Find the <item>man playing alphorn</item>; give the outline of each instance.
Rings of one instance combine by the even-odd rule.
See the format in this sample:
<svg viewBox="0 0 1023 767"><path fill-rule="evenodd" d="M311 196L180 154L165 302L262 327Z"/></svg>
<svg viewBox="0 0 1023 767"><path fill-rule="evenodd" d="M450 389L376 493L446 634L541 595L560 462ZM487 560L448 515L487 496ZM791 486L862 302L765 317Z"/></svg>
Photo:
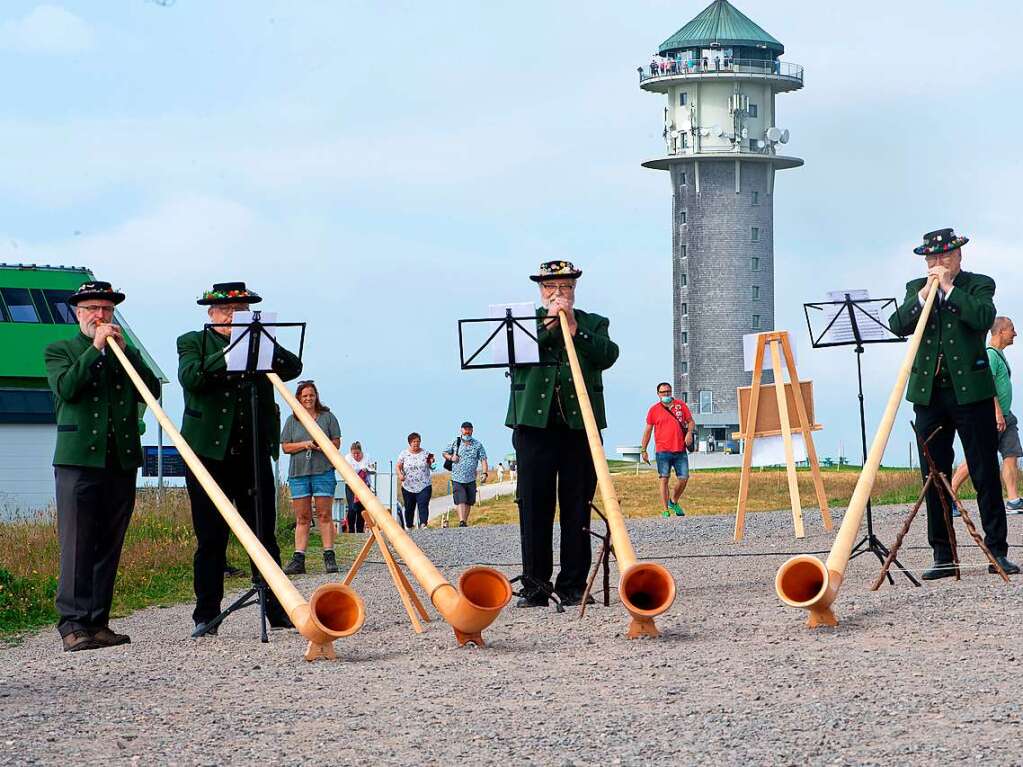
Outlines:
<svg viewBox="0 0 1023 767"><path fill-rule="evenodd" d="M959 433L977 495L986 544L1007 574L1020 573L1019 567L1007 559L1007 532L997 456L998 435L993 402L995 388L985 347L985 336L997 313L993 301L995 282L985 275L961 271L962 247L969 239L957 236L951 228L925 233L924 243L913 251L926 257L927 277L909 281L903 306L888 321L893 332L909 336L917 324L927 292L929 277L939 278L938 293L909 377L907 399L914 404L916 431L925 440L939 425L941 429L928 446L939 472L952 476L954 436ZM932 485L927 494L928 537L935 563L920 576L928 581L956 575L938 487ZM929 468L921 450L920 465L925 478Z"/></svg>
<svg viewBox="0 0 1023 767"><path fill-rule="evenodd" d="M566 312L598 428L606 428L603 395L602 372L614 365L620 349L608 336L608 318L574 309L576 280L583 274L567 261L544 262L532 280L539 283L542 309L538 310L540 366L516 369L506 425L514 428L513 440L518 468L518 496L525 593L518 607L547 606L550 593L555 590L563 605L580 604L591 560L590 535L583 529L589 525L591 503L596 486L596 476L557 313ZM552 534L556 500L560 513L561 543L560 551L561 571L552 587Z"/></svg>
<svg viewBox="0 0 1023 767"><path fill-rule="evenodd" d="M124 539L135 502L137 469L142 465L139 410L140 396L120 365L105 353L108 337L121 347L155 397L160 395L161 383L134 347L126 345L121 328L113 323L114 307L126 298L107 282L95 281L83 283L66 301L76 311L80 332L70 339L50 344L44 351L48 383L54 395L57 421L57 439L54 462L60 566L56 605L60 617L58 625L64 651L80 651L129 643L129 636L112 632L108 625L116 575Z"/></svg>
<svg viewBox="0 0 1023 767"><path fill-rule="evenodd" d="M206 332L204 360L203 355L203 331L192 331L176 339L179 358L178 378L184 390L185 405L181 433L253 531L257 529L252 489L257 487L253 464L252 418L248 374L226 375L226 358L223 352L229 343L232 327L217 327ZM194 558L194 587L197 601L192 618L199 629L220 613L224 589L224 569L229 528L196 477L187 470L186 482L198 546ZM260 429L258 486L261 504L261 541L273 559L280 565L280 553L276 538L275 489L270 457L277 453L280 422L272 385L264 374L256 374ZM243 311L263 299L247 290L244 282L217 283L196 302L207 307L210 324L231 324L235 311ZM302 363L295 355L279 346L275 346L271 368L285 381L301 375ZM290 621L272 592L268 592L267 615L271 628L291 627ZM253 565L253 578L260 577Z"/></svg>

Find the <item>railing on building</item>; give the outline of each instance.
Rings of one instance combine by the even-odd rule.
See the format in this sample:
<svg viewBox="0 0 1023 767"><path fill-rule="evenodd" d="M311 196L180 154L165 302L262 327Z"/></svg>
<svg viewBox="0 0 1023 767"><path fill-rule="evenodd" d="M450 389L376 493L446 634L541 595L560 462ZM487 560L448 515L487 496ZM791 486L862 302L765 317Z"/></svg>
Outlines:
<svg viewBox="0 0 1023 767"><path fill-rule="evenodd" d="M769 60L745 59L720 58L706 58L697 60L676 58L657 58L647 66L638 68L640 83L653 79L671 77L745 74L784 78L803 83L804 68L798 64Z"/></svg>

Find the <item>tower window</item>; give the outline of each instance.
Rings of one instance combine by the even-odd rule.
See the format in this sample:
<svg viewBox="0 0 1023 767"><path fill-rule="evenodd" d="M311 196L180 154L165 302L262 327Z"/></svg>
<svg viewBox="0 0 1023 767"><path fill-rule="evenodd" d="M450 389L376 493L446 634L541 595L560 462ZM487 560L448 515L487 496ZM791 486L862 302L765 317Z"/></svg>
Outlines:
<svg viewBox="0 0 1023 767"><path fill-rule="evenodd" d="M683 331L680 335L681 336L680 340L683 345L687 345L688 343L688 333L687 331Z"/></svg>
<svg viewBox="0 0 1023 767"><path fill-rule="evenodd" d="M756 118L758 115L758 109L756 104L748 104L748 116L751 118Z"/></svg>
<svg viewBox="0 0 1023 767"><path fill-rule="evenodd" d="M681 393L681 397L683 402L688 403L688 391L682 391Z"/></svg>
<svg viewBox="0 0 1023 767"><path fill-rule="evenodd" d="M680 364L680 371L682 375L688 375L689 370L689 366L687 361L682 361Z"/></svg>
<svg viewBox="0 0 1023 767"><path fill-rule="evenodd" d="M713 412L713 395L711 390L699 390L699 412L709 414Z"/></svg>
<svg viewBox="0 0 1023 767"><path fill-rule="evenodd" d="M685 258L687 258L687 245L684 244L680 246L680 257L684 259Z"/></svg>
<svg viewBox="0 0 1023 767"><path fill-rule="evenodd" d="M680 185L684 186L687 185L687 175L684 171L680 173Z"/></svg>
<svg viewBox="0 0 1023 767"><path fill-rule="evenodd" d="M680 223L684 225L687 224L687 211L683 209L680 213Z"/></svg>
<svg viewBox="0 0 1023 767"><path fill-rule="evenodd" d="M751 204L755 206L759 204L759 191L751 191Z"/></svg>
<svg viewBox="0 0 1023 767"><path fill-rule="evenodd" d="M683 287L687 287L688 284L687 275L686 273L681 273L680 276L680 286Z"/></svg>
<svg viewBox="0 0 1023 767"><path fill-rule="evenodd" d="M688 316L688 308L687 303L684 302L680 304L681 316L684 317Z"/></svg>
<svg viewBox="0 0 1023 767"><path fill-rule="evenodd" d="M752 321L751 326L753 330L761 330L761 315L755 313L752 317Z"/></svg>
<svg viewBox="0 0 1023 767"><path fill-rule="evenodd" d="M679 92L679 106L686 106L688 101L687 96L687 92Z"/></svg>
<svg viewBox="0 0 1023 767"><path fill-rule="evenodd" d="M760 287L754 284L751 291L752 295L752 301L760 301Z"/></svg>
<svg viewBox="0 0 1023 767"><path fill-rule="evenodd" d="M760 231L759 227L751 227L751 242L759 242L760 238Z"/></svg>
<svg viewBox="0 0 1023 767"><path fill-rule="evenodd" d="M751 258L751 270L755 272L760 270L760 258L755 256Z"/></svg>

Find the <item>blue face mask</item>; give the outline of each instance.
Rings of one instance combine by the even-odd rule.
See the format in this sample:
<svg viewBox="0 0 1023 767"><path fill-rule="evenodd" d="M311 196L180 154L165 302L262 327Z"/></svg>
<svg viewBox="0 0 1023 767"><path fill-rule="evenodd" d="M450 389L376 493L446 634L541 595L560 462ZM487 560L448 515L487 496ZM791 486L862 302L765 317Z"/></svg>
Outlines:
<svg viewBox="0 0 1023 767"><path fill-rule="evenodd" d="M467 435L463 434L462 436L462 440L465 441L469 441L472 439L471 435Z"/></svg>
<svg viewBox="0 0 1023 767"><path fill-rule="evenodd" d="M670 405L673 401L673 397L670 395L666 396L662 396L659 400L665 405Z"/></svg>

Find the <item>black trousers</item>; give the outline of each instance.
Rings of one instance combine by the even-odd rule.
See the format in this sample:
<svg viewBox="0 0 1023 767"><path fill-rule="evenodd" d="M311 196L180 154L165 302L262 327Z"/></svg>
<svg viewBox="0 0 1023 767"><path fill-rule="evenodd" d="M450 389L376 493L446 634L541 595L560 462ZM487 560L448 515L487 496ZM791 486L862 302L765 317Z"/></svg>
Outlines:
<svg viewBox="0 0 1023 767"><path fill-rule="evenodd" d="M362 504L356 497L352 490L347 486L345 487L346 499L346 511L347 531L350 533L360 533L364 532L365 521L362 512L364 508Z"/></svg>
<svg viewBox="0 0 1023 767"><path fill-rule="evenodd" d="M196 623L207 622L220 613L224 590L224 571L229 533L229 527L191 471L186 469L186 484L191 506L193 525L197 540L197 547L194 558L194 587L197 602L192 617ZM252 530L256 532L254 496L250 493L256 487L251 450L245 447L228 454L220 461L200 456L203 464ZM275 491L270 456L264 455L259 458L259 489L262 515L260 540L274 561L280 564L280 552L276 537ZM268 591L267 614L272 625L281 624L286 616L275 596ZM262 578L250 559L253 580Z"/></svg>
<svg viewBox="0 0 1023 767"><path fill-rule="evenodd" d="M916 429L925 440L938 426L942 428L928 446L938 470L951 478L954 455L954 435L959 434L977 497L986 544L994 556L1005 556L1007 552L1007 528L997 452L998 434L996 426L993 401L989 399L964 405L957 405L953 389L935 386L930 405L914 405ZM951 562L951 548L938 490L932 486L927 495L928 537L936 562ZM921 474L926 477L928 470L926 460L920 450Z"/></svg>
<svg viewBox="0 0 1023 767"><path fill-rule="evenodd" d="M58 535L60 551L60 572L56 595L56 607L59 615L58 630L62 637L74 631L94 630L107 626L113 595L116 575L126 532L135 503L137 470L103 469L69 466L54 466L55 477Z"/></svg>
<svg viewBox="0 0 1023 767"><path fill-rule="evenodd" d="M418 523L426 527L429 520L429 504L432 494L432 486L429 485L417 493L414 493L402 488L404 511L404 524L406 529L414 529L416 522L416 513L418 509Z"/></svg>
<svg viewBox="0 0 1023 767"><path fill-rule="evenodd" d="M589 527L591 503L596 486L596 477L585 431L566 428L541 428L518 426L514 432L513 440L518 464L518 494L523 574L542 584L549 583L553 570L552 552L553 528L556 500L560 513L561 544L560 551L561 568L554 587L560 595L584 590L592 558L590 536L584 529Z"/></svg>

